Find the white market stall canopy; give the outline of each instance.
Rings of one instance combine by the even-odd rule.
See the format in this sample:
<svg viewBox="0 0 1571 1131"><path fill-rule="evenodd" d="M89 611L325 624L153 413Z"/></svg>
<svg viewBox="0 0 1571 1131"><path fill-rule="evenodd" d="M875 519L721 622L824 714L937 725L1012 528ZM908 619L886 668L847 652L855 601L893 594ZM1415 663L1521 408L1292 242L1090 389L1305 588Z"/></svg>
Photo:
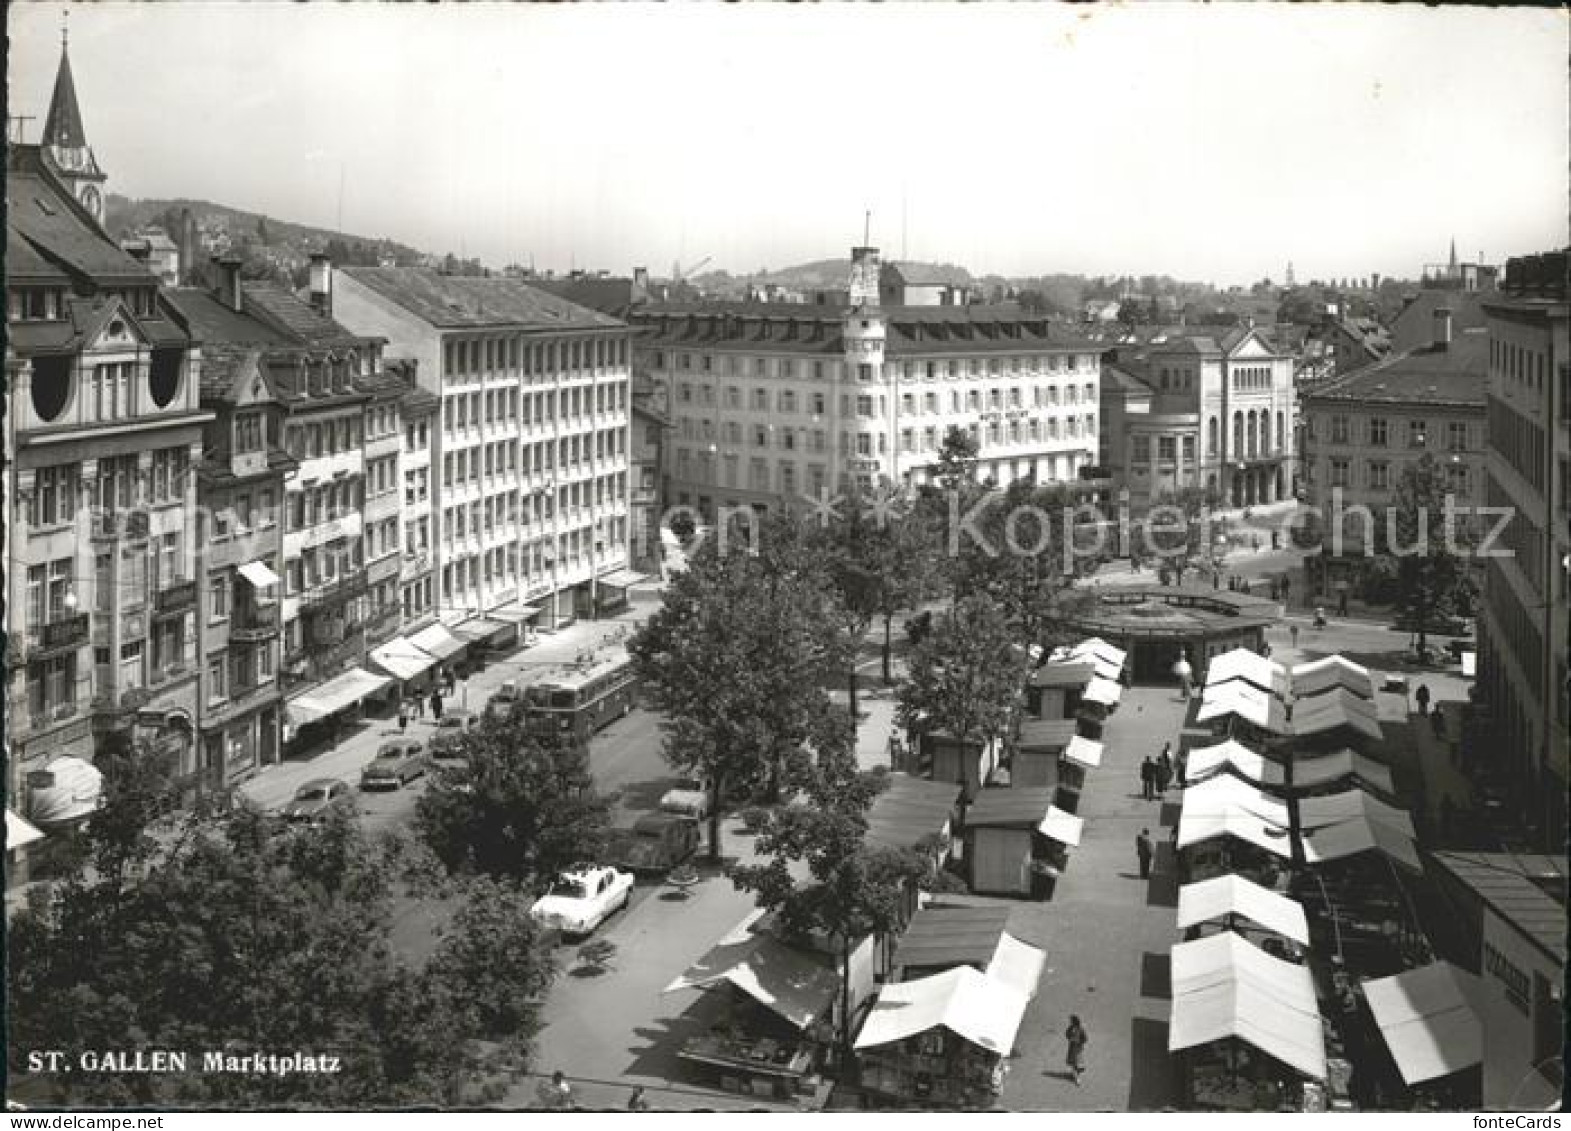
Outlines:
<svg viewBox="0 0 1571 1131"><path fill-rule="evenodd" d="M1100 766L1104 748L1102 743L1077 735L1072 737L1064 752L1065 759L1087 768L1095 768Z"/></svg>
<svg viewBox="0 0 1571 1131"><path fill-rule="evenodd" d="M1215 657L1207 665L1206 686L1219 685L1231 680L1243 679L1261 690L1281 695L1286 691L1286 668L1246 648L1239 647Z"/></svg>
<svg viewBox="0 0 1571 1131"><path fill-rule="evenodd" d="M1414 843L1401 833L1382 824L1361 817L1322 828L1300 836L1305 862L1313 864L1349 857L1366 851L1377 850L1415 872L1422 872L1422 863Z"/></svg>
<svg viewBox="0 0 1571 1131"><path fill-rule="evenodd" d="M669 993L688 988L707 988L721 981L727 981L799 1029L805 1029L829 1007L840 984L834 971L805 952L785 945L770 934L753 929L764 912L757 909L661 992Z"/></svg>
<svg viewBox="0 0 1571 1131"><path fill-rule="evenodd" d="M1187 788L1183 793L1181 805L1181 816L1210 817L1223 817L1233 814L1249 815L1283 830L1290 828L1289 810L1285 803L1232 775L1218 775Z"/></svg>
<svg viewBox="0 0 1571 1131"><path fill-rule="evenodd" d="M375 675L356 666L330 680L286 702L286 713L292 726L301 726L336 713L387 687L391 681L389 677Z"/></svg>
<svg viewBox="0 0 1571 1131"><path fill-rule="evenodd" d="M854 1045L859 1049L894 1043L938 1027L946 1028L968 1042L1004 1057L1011 1052L1028 1000L1025 994L1001 980L982 974L966 965L924 979L884 985Z"/></svg>
<svg viewBox="0 0 1571 1131"><path fill-rule="evenodd" d="M1174 946L1171 959L1172 1006L1168 1046L1170 1052L1228 1038L1240 1038L1313 1079L1326 1078L1323 1028L1309 968L1276 959L1230 931Z"/></svg>
<svg viewBox="0 0 1571 1131"><path fill-rule="evenodd" d="M1053 806L1049 808L1046 815L1037 828L1038 832L1051 839L1070 846L1077 846L1080 842L1083 830L1084 819Z"/></svg>
<svg viewBox="0 0 1571 1131"><path fill-rule="evenodd" d="M237 572L251 584L256 589L266 589L279 584L279 578L264 561L258 560L246 564L239 567Z"/></svg>
<svg viewBox="0 0 1571 1131"><path fill-rule="evenodd" d="M1314 696L1334 688L1343 688L1365 699L1373 699L1375 691L1373 675L1369 670L1339 655L1332 655L1319 660L1294 666L1291 670L1291 689L1296 698Z"/></svg>
<svg viewBox="0 0 1571 1131"><path fill-rule="evenodd" d="M1410 816L1406 811L1387 804L1361 789L1356 788L1337 793L1301 799L1298 803L1300 827L1309 830L1359 819L1382 824L1409 839L1416 839L1417 834Z"/></svg>
<svg viewBox="0 0 1571 1131"><path fill-rule="evenodd" d="M1117 704L1121 700L1122 687L1112 679L1105 678L1099 675L1092 680L1082 694L1082 700L1109 706Z"/></svg>
<svg viewBox="0 0 1571 1131"><path fill-rule="evenodd" d="M1393 781L1389 770L1366 756L1345 748L1323 756L1308 756L1301 754L1295 756L1293 771L1295 788L1312 788L1346 777L1355 777L1364 783L1388 795L1395 795Z"/></svg>
<svg viewBox="0 0 1571 1131"><path fill-rule="evenodd" d="M421 650L406 638L396 637L372 651L371 660L397 679L406 680L414 678L426 670L436 662L436 658Z"/></svg>
<svg viewBox="0 0 1571 1131"><path fill-rule="evenodd" d="M5 814L5 830L6 848L8 852L17 849L44 838L45 834L7 807Z"/></svg>
<svg viewBox="0 0 1571 1131"><path fill-rule="evenodd" d="M1190 749L1187 754L1186 777L1191 782L1200 781L1222 770L1231 768L1244 779L1257 785L1280 786L1285 783L1285 770L1282 765L1271 760L1235 740L1228 740L1220 744Z"/></svg>
<svg viewBox="0 0 1571 1131"><path fill-rule="evenodd" d="M1182 930L1206 922L1232 915L1241 915L1266 928L1305 946L1310 942L1306 916L1300 903L1240 876L1225 875L1182 886L1178 894L1177 927Z"/></svg>
<svg viewBox="0 0 1571 1131"><path fill-rule="evenodd" d="M1022 942L1005 932L1001 934L994 954L985 971L986 976L1002 983L1022 994L1029 1000L1035 997L1046 959L1045 951Z"/></svg>
<svg viewBox="0 0 1571 1131"><path fill-rule="evenodd" d="M1471 1002L1477 997L1477 978L1443 961L1384 978L1362 982L1367 1003L1406 1084L1410 1086L1457 1072L1483 1062L1483 1028Z"/></svg>
<svg viewBox="0 0 1571 1131"><path fill-rule="evenodd" d="M1340 689L1310 698L1295 701L1290 734L1304 736L1322 733L1345 726L1373 739L1380 739L1383 733L1378 720L1378 710L1372 701L1363 699L1349 692Z"/></svg>
<svg viewBox="0 0 1571 1131"><path fill-rule="evenodd" d="M1284 860L1290 860L1292 855L1290 837L1285 830L1269 824L1249 814L1235 811L1222 816L1201 816L1185 813L1180 816L1177 846L1183 848L1215 839L1230 837L1252 844Z"/></svg>
<svg viewBox="0 0 1571 1131"><path fill-rule="evenodd" d="M1278 733L1286 733L1285 713L1282 703L1269 693L1242 681L1231 680L1219 685L1209 686L1202 692L1202 703L1195 719L1201 723L1235 714L1258 727L1269 729Z"/></svg>
<svg viewBox="0 0 1571 1131"><path fill-rule="evenodd" d="M1121 671L1121 665L1088 652L1077 654L1072 653L1068 650L1059 648L1051 656L1047 668L1067 666L1089 666L1094 677L1117 681Z"/></svg>
<svg viewBox="0 0 1571 1131"><path fill-rule="evenodd" d="M1090 655L1098 658L1121 669L1127 660L1127 653L1109 644L1100 638L1092 637L1081 642L1070 649L1070 655L1078 658Z"/></svg>
<svg viewBox="0 0 1571 1131"><path fill-rule="evenodd" d="M31 790L31 814L34 821L45 824L69 821L90 815L99 808L102 798L102 774L96 767L82 759L69 756L58 758L46 766L46 772L52 775L52 785Z"/></svg>

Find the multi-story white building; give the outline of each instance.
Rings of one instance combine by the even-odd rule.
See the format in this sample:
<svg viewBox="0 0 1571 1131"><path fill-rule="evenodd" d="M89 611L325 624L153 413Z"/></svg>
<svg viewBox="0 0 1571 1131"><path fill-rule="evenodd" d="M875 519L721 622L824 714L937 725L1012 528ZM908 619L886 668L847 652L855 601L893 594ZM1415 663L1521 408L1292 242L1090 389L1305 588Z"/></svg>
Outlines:
<svg viewBox="0 0 1571 1131"><path fill-rule="evenodd" d="M1571 574L1571 309L1567 293L1567 252L1510 260L1501 293L1484 304L1489 336L1487 505L1506 509L1511 517L1501 535L1502 551L1486 558L1484 602L1479 623L1479 677L1498 753L1521 798L1541 851L1564 852L1571 720L1571 661L1567 612Z"/></svg>
<svg viewBox="0 0 1571 1131"><path fill-rule="evenodd" d="M638 577L628 571L629 336L626 324L510 278L446 276L425 268L349 268L334 271L330 298L334 317L357 332L387 339L389 355L416 360L418 381L442 401L430 461L431 490L435 498L431 535L438 612L446 624L481 617L502 623L527 619L545 601L553 625L618 603Z"/></svg>
<svg viewBox="0 0 1571 1131"><path fill-rule="evenodd" d="M664 502L714 514L718 505L766 507L784 498L821 495L848 483L863 489L925 480L950 428L966 430L978 444L977 473L1000 483L1033 477L1041 482L1070 480L1095 459L1100 368L1096 349L1015 308L970 306L881 306L877 248L853 249L849 306L726 304L646 305L632 315L645 331L638 340L640 374L652 380L672 430L667 434Z"/></svg>

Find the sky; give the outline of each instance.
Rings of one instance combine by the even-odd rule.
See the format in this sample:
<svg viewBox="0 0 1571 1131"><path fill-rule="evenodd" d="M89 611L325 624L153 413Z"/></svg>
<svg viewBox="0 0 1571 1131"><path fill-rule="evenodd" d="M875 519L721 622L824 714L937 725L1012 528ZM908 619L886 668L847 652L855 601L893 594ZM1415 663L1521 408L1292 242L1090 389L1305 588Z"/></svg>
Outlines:
<svg viewBox="0 0 1571 1131"><path fill-rule="evenodd" d="M1493 262L1566 244L1571 159L1566 14L1548 10L1357 4L860 4L780 5L236 3L13 3L9 7L11 114L33 114L28 140L37 139L59 61L62 12L69 7L70 54L87 135L114 192L134 197L191 197L397 241L423 249L556 269L669 270L701 261L739 273L846 255L868 229L886 259L959 262L978 274L1161 274L1228 285L1281 278L1290 260L1298 279L1415 274L1456 242L1460 257Z"/></svg>

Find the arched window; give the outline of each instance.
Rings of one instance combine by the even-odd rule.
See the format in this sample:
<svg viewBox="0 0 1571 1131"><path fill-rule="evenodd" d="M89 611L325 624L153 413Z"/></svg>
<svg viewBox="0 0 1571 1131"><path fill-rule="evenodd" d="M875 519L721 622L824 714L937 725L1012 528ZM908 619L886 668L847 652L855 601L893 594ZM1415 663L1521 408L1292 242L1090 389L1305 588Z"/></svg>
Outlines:
<svg viewBox="0 0 1571 1131"><path fill-rule="evenodd" d="M1236 457L1242 454L1244 444L1243 437L1244 419L1241 411L1235 411L1233 419L1232 456Z"/></svg>
<svg viewBox="0 0 1571 1131"><path fill-rule="evenodd" d="M1219 426L1217 418L1213 416L1208 419L1208 441L1207 450L1208 456L1216 456L1218 451L1219 435Z"/></svg>
<svg viewBox="0 0 1571 1131"><path fill-rule="evenodd" d="M1285 451L1285 414L1279 410L1276 414L1276 449L1278 452Z"/></svg>
<svg viewBox="0 0 1571 1131"><path fill-rule="evenodd" d="M1257 454L1257 420L1255 411L1248 412L1246 428L1248 453L1251 457Z"/></svg>

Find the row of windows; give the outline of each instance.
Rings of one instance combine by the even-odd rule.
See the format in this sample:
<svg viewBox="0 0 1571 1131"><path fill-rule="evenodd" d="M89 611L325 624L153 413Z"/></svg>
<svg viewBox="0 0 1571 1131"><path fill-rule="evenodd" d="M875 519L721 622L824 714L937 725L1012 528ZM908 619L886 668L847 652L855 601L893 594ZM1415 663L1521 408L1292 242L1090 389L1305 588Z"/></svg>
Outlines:
<svg viewBox="0 0 1571 1131"><path fill-rule="evenodd" d="M399 519L394 517L366 525L364 533L365 556L368 561L376 561L400 550Z"/></svg>
<svg viewBox="0 0 1571 1131"><path fill-rule="evenodd" d="M517 472L521 460L524 473L539 473L557 466L573 470L586 461L616 459L627 455L626 433L620 430L604 430L589 434L575 434L559 440L520 444L510 439L445 454L443 462L443 487L448 488L469 483L477 484L492 477ZM409 483L406 477L406 500L413 502L409 495Z"/></svg>
<svg viewBox="0 0 1571 1131"><path fill-rule="evenodd" d="M143 505L158 505L182 501L188 484L190 457L187 447L178 446L154 450L150 455L147 476L142 475L137 454L100 458L92 492L94 504L105 510L116 511ZM39 527L71 523L76 519L83 479L81 463L71 463L40 468L34 473L34 488L26 503L26 517L30 526Z"/></svg>
<svg viewBox="0 0 1571 1131"><path fill-rule="evenodd" d="M1490 336L1490 364L1493 371L1540 396L1543 392L1548 371L1549 357L1545 351L1532 350L1509 341Z"/></svg>
<svg viewBox="0 0 1571 1131"><path fill-rule="evenodd" d="M1360 487L1376 491L1393 491L1400 474L1400 465L1394 466L1391 461L1381 460L1361 461L1362 475L1355 475L1355 462L1340 457L1328 460L1329 474L1329 486L1344 488ZM1449 464L1445 466L1444 477L1447 491L1460 497L1470 495L1473 486L1471 468L1465 464Z"/></svg>
<svg viewBox="0 0 1571 1131"><path fill-rule="evenodd" d="M1391 441L1391 422L1385 417L1371 417L1365 421L1360 438L1371 447L1388 447ZM1471 429L1467 421L1445 421L1445 451L1465 451L1471 447ZM1346 444L1353 442L1354 422L1347 414L1332 414L1329 419L1329 443ZM1432 434L1427 420L1410 418L1406 423L1405 440L1407 448L1420 449L1428 446ZM1314 417L1309 417L1312 437Z"/></svg>
<svg viewBox="0 0 1571 1131"><path fill-rule="evenodd" d="M402 586L402 611L405 622L411 622L432 611L434 596L434 583L432 578L426 577Z"/></svg>
<svg viewBox="0 0 1571 1131"><path fill-rule="evenodd" d="M517 422L525 426L557 419L564 423L581 423L590 413L601 414L627 409L629 391L625 382L557 390L522 392L516 388L488 390L447 396L443 404L443 426L446 433L469 428Z"/></svg>
<svg viewBox="0 0 1571 1131"><path fill-rule="evenodd" d="M626 338L607 338L577 339L543 342L528 342L517 336L444 341L444 378L499 376L515 373L530 375L603 368L627 365L628 343Z"/></svg>
<svg viewBox="0 0 1571 1131"><path fill-rule="evenodd" d="M496 525L517 522L521 512L526 522L551 520L553 503L567 513L575 513L582 507L607 505L627 501L627 476L624 471L589 481L562 485L554 493L524 494L509 490L474 502L443 508L444 541L449 545L455 540L490 533Z"/></svg>
<svg viewBox="0 0 1571 1131"><path fill-rule="evenodd" d="M343 577L360 569L364 564L361 539L338 539L319 547L308 547L302 550L299 557L286 560L284 572L285 594L292 595L334 584Z"/></svg>
<svg viewBox="0 0 1571 1131"><path fill-rule="evenodd" d="M1164 463L1177 463L1180 446L1180 440L1184 463L1192 465L1196 462L1196 439L1194 435L1168 436L1142 436L1133 437L1131 441L1134 463L1146 463L1157 461Z"/></svg>
<svg viewBox="0 0 1571 1131"><path fill-rule="evenodd" d="M286 532L293 532L340 520L361 511L364 504L364 484L358 476L342 479L290 492L286 499Z"/></svg>
<svg viewBox="0 0 1571 1131"><path fill-rule="evenodd" d="M371 405L365 413L365 435L367 440L383 438L397 434L399 426L399 415L396 405L389 404Z"/></svg>
<svg viewBox="0 0 1571 1131"><path fill-rule="evenodd" d="M365 464L365 489L367 498L378 497L397 490L397 456L387 456L369 460Z"/></svg>
<svg viewBox="0 0 1571 1131"><path fill-rule="evenodd" d="M332 420L290 424L285 431L285 447L288 453L297 459L310 459L362 451L362 421L358 416L345 416Z"/></svg>
<svg viewBox="0 0 1571 1131"><path fill-rule="evenodd" d="M1546 487L1544 472L1546 434L1542 426L1516 412L1507 404L1494 397L1490 397L1487 406L1489 435L1492 449L1528 483L1534 491L1542 495Z"/></svg>
<svg viewBox="0 0 1571 1131"><path fill-rule="evenodd" d="M1011 373L1095 371L1098 367L1095 355L1050 355L1023 357L1023 356L915 361L885 362L883 375L886 380L930 380ZM769 377L787 379L839 380L842 372L842 362L787 357L757 358L726 354L722 355L698 354L679 352L669 356L678 372L722 373L728 376ZM667 369L668 354L664 351L654 351L653 369Z"/></svg>
<svg viewBox="0 0 1571 1131"><path fill-rule="evenodd" d="M1272 368L1268 366L1245 366L1233 368L1233 388L1237 391L1269 391L1272 387Z"/></svg>
<svg viewBox="0 0 1571 1131"><path fill-rule="evenodd" d="M405 427L405 451L410 452L426 451L430 448L430 428L428 420L408 421Z"/></svg>

